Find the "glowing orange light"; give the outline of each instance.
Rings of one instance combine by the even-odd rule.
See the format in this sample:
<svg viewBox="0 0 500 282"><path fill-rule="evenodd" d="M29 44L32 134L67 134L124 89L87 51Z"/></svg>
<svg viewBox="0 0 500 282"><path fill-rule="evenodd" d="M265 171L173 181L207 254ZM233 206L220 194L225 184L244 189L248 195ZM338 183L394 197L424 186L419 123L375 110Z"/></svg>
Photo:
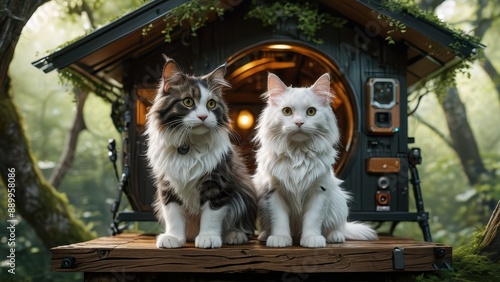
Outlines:
<svg viewBox="0 0 500 282"><path fill-rule="evenodd" d="M238 115L237 120L237 124L240 129L244 129L245 130L249 129L253 126L254 122L254 118L252 114L249 111L245 110L241 110Z"/></svg>
<svg viewBox="0 0 500 282"><path fill-rule="evenodd" d="M285 44L272 44L274 45L270 45L269 48L274 49L283 50L287 50L292 49L292 46Z"/></svg>

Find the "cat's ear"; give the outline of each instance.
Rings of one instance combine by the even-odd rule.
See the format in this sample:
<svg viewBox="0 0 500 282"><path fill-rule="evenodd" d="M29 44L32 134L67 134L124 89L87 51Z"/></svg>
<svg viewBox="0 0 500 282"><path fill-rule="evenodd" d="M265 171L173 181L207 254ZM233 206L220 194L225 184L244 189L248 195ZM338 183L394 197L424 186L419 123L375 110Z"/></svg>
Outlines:
<svg viewBox="0 0 500 282"><path fill-rule="evenodd" d="M320 100L323 106L326 106L330 104L332 97L332 95L330 91L330 76L327 72L319 78L318 79L310 88L315 95L320 98Z"/></svg>
<svg viewBox="0 0 500 282"><path fill-rule="evenodd" d="M224 64L218 67L210 73L204 76L204 78L208 80L209 85L213 87L228 87L232 86L224 79L224 77L226 73L226 64Z"/></svg>
<svg viewBox="0 0 500 282"><path fill-rule="evenodd" d="M268 78L268 93L267 91L268 100L271 104L276 105L276 98L282 95L287 89L287 87L276 74L269 73Z"/></svg>
<svg viewBox="0 0 500 282"><path fill-rule="evenodd" d="M163 71L162 77L164 82L163 89L166 94L171 84L174 84L178 82L182 79L182 73L179 67L175 61L164 54L163 53L163 58L164 58L166 62L164 66Z"/></svg>

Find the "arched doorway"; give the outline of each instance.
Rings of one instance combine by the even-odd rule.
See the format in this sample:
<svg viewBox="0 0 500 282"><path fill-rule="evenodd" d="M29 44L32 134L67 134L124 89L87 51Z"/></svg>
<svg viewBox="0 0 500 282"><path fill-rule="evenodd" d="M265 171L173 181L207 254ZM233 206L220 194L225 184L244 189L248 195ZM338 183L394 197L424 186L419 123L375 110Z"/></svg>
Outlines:
<svg viewBox="0 0 500 282"><path fill-rule="evenodd" d="M226 78L233 87L226 92L226 100L229 105L231 118L233 122L233 129L239 134L239 144L251 170L255 169L254 160L255 147L252 141L255 123L264 105L260 95L267 91L267 76L270 71L279 76L285 84L297 87L311 86L322 74L328 72L331 76L331 89L335 96L333 101L332 106L337 117L341 135L340 155L335 166L336 173L340 175L345 168L355 148L355 136L357 122L356 101L352 91L335 65L327 56L319 51L307 46L293 42L276 42L272 41L258 44L242 50L227 59L227 71Z"/></svg>

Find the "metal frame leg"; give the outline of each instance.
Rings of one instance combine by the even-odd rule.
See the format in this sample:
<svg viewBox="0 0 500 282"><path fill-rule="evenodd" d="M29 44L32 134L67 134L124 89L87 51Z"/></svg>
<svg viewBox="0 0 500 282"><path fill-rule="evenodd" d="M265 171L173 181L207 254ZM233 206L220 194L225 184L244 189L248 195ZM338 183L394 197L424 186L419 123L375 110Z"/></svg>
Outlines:
<svg viewBox="0 0 500 282"><path fill-rule="evenodd" d="M422 160L420 148L411 148L409 154L408 159L409 159L411 178L411 183L413 187L414 196L415 198L418 217L417 220L422 231L423 235L425 241L432 242L432 238L430 230L429 221L428 223L429 217L428 212L425 211L421 189L420 184L420 180L418 172L416 165L421 164Z"/></svg>

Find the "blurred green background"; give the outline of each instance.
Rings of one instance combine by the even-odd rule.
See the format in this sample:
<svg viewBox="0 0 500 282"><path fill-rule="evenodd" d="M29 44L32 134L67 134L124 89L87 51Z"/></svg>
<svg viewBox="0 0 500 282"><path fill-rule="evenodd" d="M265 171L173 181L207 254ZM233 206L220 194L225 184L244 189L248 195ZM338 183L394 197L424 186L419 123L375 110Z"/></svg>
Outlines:
<svg viewBox="0 0 500 282"><path fill-rule="evenodd" d="M430 222L433 241L457 247L469 241L473 232L484 227L491 213L491 205L500 199L500 179L498 170L500 166L500 77L490 77L482 65L487 59L496 70L500 70L500 49L497 42L500 37L500 9L495 1L467 0L422 1L420 7L427 8L454 27L462 29L472 35L477 31L479 20L488 20L490 24L480 40L487 47L469 71L470 79L466 74L457 76L457 90L466 110L465 118L471 126L484 166L489 173L476 183L471 185L455 150L447 143L449 132L440 98L433 92L425 93L416 112L409 117L409 135L417 140L413 146L422 148L423 163L419 168L425 206L430 215ZM9 72L12 82L11 92L24 120L24 126L38 165L47 180L63 152L65 139L72 124L76 110L75 96L70 86L60 84L56 72L46 74L32 66L31 62L47 54L62 44L85 34L91 30L143 4L141 0L110 1L88 0L73 1L53 0L40 7L22 31ZM99 236L107 236L111 219L110 206L116 195L117 180L107 154L108 139L115 138L121 150L120 136L110 120L111 106L91 93L86 101L84 109L85 130L80 134L73 163L57 190L66 194L69 203L73 205L76 217L80 219ZM63 274L49 272L50 252L40 241L30 225L18 217L16 244L16 280L35 281L67 281L82 278L81 274ZM3 220L0 224L0 265L1 269L0 280L5 281L7 265L4 254L8 252L6 224ZM396 229L395 235L422 240L422 235L417 223L400 223ZM7 197L5 189L0 189L0 218L7 218L6 211ZM132 227L156 233L158 227L154 224ZM411 96L410 107L415 107L422 91ZM122 196L122 207L127 205L126 198ZM389 228L383 225L382 230Z"/></svg>

